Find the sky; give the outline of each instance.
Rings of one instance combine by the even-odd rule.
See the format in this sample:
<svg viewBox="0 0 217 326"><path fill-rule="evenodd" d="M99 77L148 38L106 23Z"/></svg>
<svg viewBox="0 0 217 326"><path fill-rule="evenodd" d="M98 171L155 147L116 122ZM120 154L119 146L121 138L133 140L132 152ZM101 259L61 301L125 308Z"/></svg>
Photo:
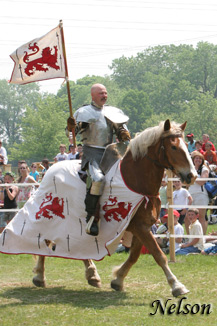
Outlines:
<svg viewBox="0 0 217 326"><path fill-rule="evenodd" d="M1 28L0 37L0 79L10 79L14 64L9 56L19 47L29 41L42 36L57 26L62 19L63 23L69 79L75 81L88 75L109 75L113 72L109 68L113 60L122 56L129 57L134 56L145 49L159 45L180 44L191 44L196 47L197 43L202 41L217 44L217 0L112 0L4 0L0 0L0 24ZM43 81L39 83L41 90L56 93L65 79L55 79L53 80Z"/></svg>

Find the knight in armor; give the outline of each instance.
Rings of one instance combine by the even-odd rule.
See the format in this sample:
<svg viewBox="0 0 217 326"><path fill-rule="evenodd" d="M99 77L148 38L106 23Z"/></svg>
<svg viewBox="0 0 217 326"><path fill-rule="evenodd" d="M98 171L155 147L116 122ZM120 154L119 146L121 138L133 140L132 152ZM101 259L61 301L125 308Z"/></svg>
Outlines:
<svg viewBox="0 0 217 326"><path fill-rule="evenodd" d="M91 89L91 95L92 99L91 104L80 107L74 114L74 118L68 118L67 123L67 129L69 133L75 128L75 135L80 134L83 145L83 153L81 166L81 170L87 172L87 182L86 180L87 189L85 201L85 209L87 213L86 222L87 222L86 231L89 235L97 236L99 232L99 218L98 214L99 210L98 204L100 195L102 194L104 186L104 175L100 167L100 163L105 150L106 146L112 143L114 134L115 134L119 142L125 142L130 140L130 134L125 124L127 123L129 119L123 112L123 111L115 107L105 105L107 98L107 91L105 86L101 84L94 84Z"/></svg>

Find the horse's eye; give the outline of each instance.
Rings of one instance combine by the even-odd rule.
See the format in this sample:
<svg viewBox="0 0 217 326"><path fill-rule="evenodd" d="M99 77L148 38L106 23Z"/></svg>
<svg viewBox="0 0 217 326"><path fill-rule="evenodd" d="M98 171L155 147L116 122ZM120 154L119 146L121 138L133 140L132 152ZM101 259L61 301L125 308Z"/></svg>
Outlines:
<svg viewBox="0 0 217 326"><path fill-rule="evenodd" d="M177 150L177 147L175 146L170 147L174 150Z"/></svg>

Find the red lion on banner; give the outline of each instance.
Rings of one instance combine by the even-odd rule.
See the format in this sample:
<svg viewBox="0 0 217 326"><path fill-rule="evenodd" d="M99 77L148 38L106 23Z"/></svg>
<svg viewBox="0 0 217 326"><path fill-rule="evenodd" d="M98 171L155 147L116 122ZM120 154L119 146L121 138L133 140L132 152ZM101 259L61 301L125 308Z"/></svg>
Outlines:
<svg viewBox="0 0 217 326"><path fill-rule="evenodd" d="M28 49L34 51L30 54L26 51L24 52L25 54L23 58L24 63L28 64L27 65L25 69L24 68L25 73L29 76L33 75L36 70L38 71L42 71L46 72L50 69L48 67L52 68L56 70L59 70L60 68L57 64L57 59L58 51L57 46L54 46L55 53L53 55L52 53L52 49L49 47L44 48L42 51L42 57L36 59L31 61L29 61L30 56L32 56L38 53L40 49L39 48L36 42L31 47L31 43L30 42Z"/></svg>
<svg viewBox="0 0 217 326"><path fill-rule="evenodd" d="M102 208L105 212L104 217L107 222L110 222L112 218L120 223L121 219L125 219L132 207L132 203L119 202L117 201L117 197L112 198L112 196L109 196L109 200L112 204L113 205L108 205L107 200L106 202Z"/></svg>
<svg viewBox="0 0 217 326"><path fill-rule="evenodd" d="M49 219L53 218L53 214L54 215L61 217L63 220L65 217L63 214L64 206L64 202L63 198L60 199L57 197L52 198L52 194L50 193L51 194L47 194L45 198L42 202L39 208L39 210L36 214L36 219L40 219L42 216Z"/></svg>

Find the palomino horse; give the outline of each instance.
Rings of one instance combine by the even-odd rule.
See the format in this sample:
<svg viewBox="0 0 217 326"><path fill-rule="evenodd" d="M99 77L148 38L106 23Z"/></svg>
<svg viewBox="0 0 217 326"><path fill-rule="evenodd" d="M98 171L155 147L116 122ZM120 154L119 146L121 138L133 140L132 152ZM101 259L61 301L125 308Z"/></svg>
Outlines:
<svg viewBox="0 0 217 326"><path fill-rule="evenodd" d="M145 195L146 199L143 200L129 224L127 230L133 233L133 237L132 244L128 258L121 266L116 268L115 274L115 278L111 283L112 288L119 291L123 289L124 280L133 264L138 260L143 245L147 248L163 271L175 297L182 295L188 292L185 286L179 282L168 266L167 258L161 250L151 232L150 229L155 222L159 214L161 204L158 193L163 175L165 169L171 169L184 182L188 184L192 183L196 178L196 172L186 146L183 139L183 133L186 126L186 122L181 125L167 121L161 122L159 126L147 129L139 134L133 139L130 142L128 149L121 162L120 168L123 179L127 187L138 193ZM88 283L97 287L101 287L101 282L95 266L92 261L89 259L84 261ZM38 286L45 286L44 263L45 257L40 256L35 270L37 274L33 279L33 283ZM147 204L146 198L150 199Z"/></svg>

